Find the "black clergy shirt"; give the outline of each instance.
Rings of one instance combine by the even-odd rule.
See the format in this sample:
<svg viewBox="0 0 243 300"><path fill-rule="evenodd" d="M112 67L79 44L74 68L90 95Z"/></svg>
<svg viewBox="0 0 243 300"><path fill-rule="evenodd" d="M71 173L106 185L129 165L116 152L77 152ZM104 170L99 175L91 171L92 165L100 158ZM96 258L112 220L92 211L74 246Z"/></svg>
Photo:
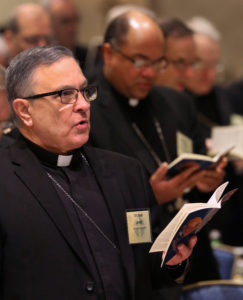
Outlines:
<svg viewBox="0 0 243 300"><path fill-rule="evenodd" d="M95 178L90 166L80 150L74 151L70 166L61 167L57 166L58 155L50 152L26 140L30 148L38 158L46 172L50 174L66 192L62 191L52 179L52 182L77 235L84 256L90 270L94 279L86 289L94 289L99 296L99 299L126 299L126 284L119 251L119 247L111 216L108 207ZM65 192L70 195L75 202L85 211L92 220L90 221L78 207L68 197ZM113 245L118 247L114 249Z"/></svg>
<svg viewBox="0 0 243 300"><path fill-rule="evenodd" d="M137 105L133 106L129 104L129 99L123 96L115 91L117 100L121 110L123 111L123 115L127 117L130 123L135 123L138 127L147 142L160 159L162 161L166 161L169 163L168 159L165 153L169 149L163 149L168 145L163 145L155 126L154 118L158 118L153 113L151 109L151 104L149 99L147 98L139 100Z"/></svg>

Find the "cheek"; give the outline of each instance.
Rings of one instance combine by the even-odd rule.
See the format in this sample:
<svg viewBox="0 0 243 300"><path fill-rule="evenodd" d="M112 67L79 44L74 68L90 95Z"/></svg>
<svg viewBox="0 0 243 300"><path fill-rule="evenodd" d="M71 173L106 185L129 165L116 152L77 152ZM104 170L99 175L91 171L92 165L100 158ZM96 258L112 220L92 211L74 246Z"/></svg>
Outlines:
<svg viewBox="0 0 243 300"><path fill-rule="evenodd" d="M176 81L179 76L179 74L177 70L174 66L170 66L172 67L169 67L165 75L165 81L172 82Z"/></svg>

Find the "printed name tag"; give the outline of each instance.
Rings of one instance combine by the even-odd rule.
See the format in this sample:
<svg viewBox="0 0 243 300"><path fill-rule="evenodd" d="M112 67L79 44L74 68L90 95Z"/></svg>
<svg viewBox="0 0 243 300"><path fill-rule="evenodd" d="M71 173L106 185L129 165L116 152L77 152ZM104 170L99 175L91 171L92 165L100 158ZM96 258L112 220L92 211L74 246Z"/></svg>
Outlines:
<svg viewBox="0 0 243 300"><path fill-rule="evenodd" d="M149 243L152 242L151 234L151 230L150 213L148 209L143 209L139 210L130 210L126 212L127 223L128 233L129 244Z"/></svg>
<svg viewBox="0 0 243 300"><path fill-rule="evenodd" d="M177 140L177 156L181 155L183 153L193 153L193 143L191 139L182 133L178 131L177 132L176 136Z"/></svg>

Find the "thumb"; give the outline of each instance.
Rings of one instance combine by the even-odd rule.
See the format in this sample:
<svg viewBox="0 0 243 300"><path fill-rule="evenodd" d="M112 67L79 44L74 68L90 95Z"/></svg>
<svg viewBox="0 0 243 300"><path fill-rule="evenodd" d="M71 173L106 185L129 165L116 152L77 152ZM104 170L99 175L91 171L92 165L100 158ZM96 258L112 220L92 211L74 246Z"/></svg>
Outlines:
<svg viewBox="0 0 243 300"><path fill-rule="evenodd" d="M169 163L165 162L161 164L159 168L155 171L153 175L151 176L150 181L159 181L164 179L166 174L168 170L168 164Z"/></svg>

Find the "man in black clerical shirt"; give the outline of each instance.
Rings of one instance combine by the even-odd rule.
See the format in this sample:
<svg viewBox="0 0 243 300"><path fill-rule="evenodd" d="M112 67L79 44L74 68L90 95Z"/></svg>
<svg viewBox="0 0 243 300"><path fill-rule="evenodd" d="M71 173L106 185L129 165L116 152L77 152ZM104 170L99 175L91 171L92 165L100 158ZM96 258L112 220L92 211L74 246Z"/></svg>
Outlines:
<svg viewBox="0 0 243 300"><path fill-rule="evenodd" d="M150 178L150 182L159 205L156 211L163 222L170 219L186 201L201 202L210 197L204 192L211 192L219 185L224 176L224 169L225 162L221 163L216 170L205 170L200 172L193 166L173 178L167 179L168 163L184 152L205 153L204 141L199 134L197 116L191 99L186 95L164 87L154 86L159 73L165 72L167 65L164 55L164 37L159 25L149 17L137 11L129 11L116 18L108 26L105 33L103 49L104 57L104 66L102 74L98 77L99 87L99 100L91 105L91 143L96 146L138 158L145 168ZM195 263L194 268L197 276L193 276L193 280L206 280L218 278L217 266L208 242L196 253L200 254L203 270ZM164 226L157 223L157 229ZM167 69L171 68L171 61ZM210 255L201 255L208 252Z"/></svg>
<svg viewBox="0 0 243 300"><path fill-rule="evenodd" d="M133 159L99 149L83 146L89 139L90 123L90 102L97 98L97 88L89 85L71 51L61 46L39 47L23 51L12 60L7 71L7 91L14 121L21 135L15 143L8 147L0 150L1 167L0 172L0 225L0 254L1 268L0 299L36 300L49 299L152 299L152 289L163 285L170 286L175 284L173 278L181 277L187 259L191 253L196 241L196 237L192 238L187 246L182 244L178 246L178 253L161 269L161 253L152 256L148 251L151 245L149 207L154 201L152 193L140 164ZM143 238L135 236L135 240L129 243L128 235L133 234L133 224L136 220L137 210L142 214L146 234ZM128 212L132 219L131 223L126 222Z"/></svg>

